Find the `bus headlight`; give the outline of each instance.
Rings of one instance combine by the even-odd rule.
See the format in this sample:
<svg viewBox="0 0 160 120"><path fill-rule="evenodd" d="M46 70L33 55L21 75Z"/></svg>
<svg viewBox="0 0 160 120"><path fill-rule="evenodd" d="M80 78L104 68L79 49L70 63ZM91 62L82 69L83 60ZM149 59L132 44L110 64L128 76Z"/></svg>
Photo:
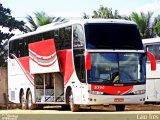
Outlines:
<svg viewBox="0 0 160 120"><path fill-rule="evenodd" d="M90 90L88 91L90 94L101 95L103 94L103 92L97 91L93 91Z"/></svg>
<svg viewBox="0 0 160 120"><path fill-rule="evenodd" d="M145 90L137 90L139 91L135 91L132 93L137 94L144 94L145 92Z"/></svg>

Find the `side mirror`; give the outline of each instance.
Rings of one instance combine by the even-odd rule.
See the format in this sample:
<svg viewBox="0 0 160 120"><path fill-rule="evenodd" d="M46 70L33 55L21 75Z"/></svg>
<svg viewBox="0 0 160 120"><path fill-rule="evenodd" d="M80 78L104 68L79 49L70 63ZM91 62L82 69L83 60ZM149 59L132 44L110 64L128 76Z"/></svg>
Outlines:
<svg viewBox="0 0 160 120"><path fill-rule="evenodd" d="M151 65L151 70L154 71L156 70L156 58L155 57L151 52L147 51L146 54L150 61Z"/></svg>
<svg viewBox="0 0 160 120"><path fill-rule="evenodd" d="M85 69L87 70L91 70L91 58L90 53L86 52L85 53Z"/></svg>

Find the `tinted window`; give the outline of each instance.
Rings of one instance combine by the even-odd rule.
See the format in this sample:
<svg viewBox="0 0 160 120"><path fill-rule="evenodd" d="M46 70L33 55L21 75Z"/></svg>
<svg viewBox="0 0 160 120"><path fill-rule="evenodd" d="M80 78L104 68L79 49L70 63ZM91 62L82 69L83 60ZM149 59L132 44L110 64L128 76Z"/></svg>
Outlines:
<svg viewBox="0 0 160 120"><path fill-rule="evenodd" d="M84 50L82 49L76 49L78 50L74 50L74 63L77 76L81 82L85 82L85 74L86 76L85 65L84 67L85 63L84 54Z"/></svg>
<svg viewBox="0 0 160 120"><path fill-rule="evenodd" d="M86 74L85 67L84 50L84 36L83 27L81 25L77 24L78 25L73 25L73 47L74 63L77 76L81 82L84 82L82 83L86 82L85 78Z"/></svg>
<svg viewBox="0 0 160 120"><path fill-rule="evenodd" d="M95 23L91 24L86 24L85 26L86 44L86 48L89 49L131 49L142 50L143 48L143 47L139 32L136 25L126 24L120 24L102 23L100 24Z"/></svg>
<svg viewBox="0 0 160 120"><path fill-rule="evenodd" d="M9 42L9 57L12 58L11 54L14 54L17 58L22 57L29 56L28 48L28 44L31 43L39 41L41 41L43 37L42 34L38 34L36 35L35 35L19 39L15 40Z"/></svg>
<svg viewBox="0 0 160 120"><path fill-rule="evenodd" d="M69 27L61 28L54 31L54 37L56 44L56 49L59 50L67 49L71 49L72 34L72 28L70 25Z"/></svg>
<svg viewBox="0 0 160 120"><path fill-rule="evenodd" d="M83 29L81 25L74 25L73 28L73 47L76 48L83 48L84 46L84 34Z"/></svg>
<svg viewBox="0 0 160 120"><path fill-rule="evenodd" d="M151 52L154 56L155 56L156 60L160 60L160 44L156 44L154 45L147 45L147 51Z"/></svg>
<svg viewBox="0 0 160 120"><path fill-rule="evenodd" d="M72 32L72 28L70 25L69 27L61 28L57 30L53 31L49 31L44 33L37 34L32 36L30 36L23 38L15 40L9 42L9 51L10 55L9 53L10 58L12 58L11 54L13 54L17 56L15 57L20 57L29 56L28 48L28 44L36 42L43 40L51 39L54 38L56 45L56 49L59 50L67 49L71 49Z"/></svg>

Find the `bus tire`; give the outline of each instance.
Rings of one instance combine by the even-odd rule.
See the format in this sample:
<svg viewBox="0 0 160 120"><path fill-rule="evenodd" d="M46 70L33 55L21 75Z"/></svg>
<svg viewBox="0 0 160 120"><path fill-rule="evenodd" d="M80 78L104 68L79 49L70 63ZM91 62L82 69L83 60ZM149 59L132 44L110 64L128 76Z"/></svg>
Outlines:
<svg viewBox="0 0 160 120"><path fill-rule="evenodd" d="M116 109L116 111L124 111L125 109L125 105L115 105Z"/></svg>
<svg viewBox="0 0 160 120"><path fill-rule="evenodd" d="M71 90L69 97L70 110L73 112L75 112L79 111L79 105L74 104L74 99L72 91Z"/></svg>
<svg viewBox="0 0 160 120"><path fill-rule="evenodd" d="M27 109L25 96L23 91L22 93L21 91L20 98L20 108L23 109Z"/></svg>
<svg viewBox="0 0 160 120"><path fill-rule="evenodd" d="M70 105L61 105L62 110L70 110Z"/></svg>
<svg viewBox="0 0 160 120"><path fill-rule="evenodd" d="M34 109L33 104L32 98L32 94L30 90L29 90L27 94L27 100L26 105L27 103L27 109Z"/></svg>

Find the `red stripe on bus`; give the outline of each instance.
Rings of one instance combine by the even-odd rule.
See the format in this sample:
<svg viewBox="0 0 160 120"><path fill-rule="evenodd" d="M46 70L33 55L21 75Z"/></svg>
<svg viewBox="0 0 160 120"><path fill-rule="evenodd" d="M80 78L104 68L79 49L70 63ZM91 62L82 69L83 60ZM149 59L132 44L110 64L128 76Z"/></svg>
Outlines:
<svg viewBox="0 0 160 120"><path fill-rule="evenodd" d="M56 53L55 54L53 53L52 55L50 55L51 57L50 58L45 58L46 56L44 57L44 56L41 56L40 57L37 54L35 54L29 51L29 54L32 54L36 58L40 60L50 60L53 59L54 57L56 57ZM54 55L53 54L54 54ZM53 55L53 56L52 56Z"/></svg>
<svg viewBox="0 0 160 120"><path fill-rule="evenodd" d="M49 67L53 65L57 60L57 59L52 62L51 64L47 65L41 64L36 61L35 60L31 58L32 62L33 61L40 66L45 67Z"/></svg>
<svg viewBox="0 0 160 120"><path fill-rule="evenodd" d="M101 85L91 84L91 90L94 91L105 92L103 93L114 95L119 95L126 94L131 92L133 88L133 86L113 86Z"/></svg>

